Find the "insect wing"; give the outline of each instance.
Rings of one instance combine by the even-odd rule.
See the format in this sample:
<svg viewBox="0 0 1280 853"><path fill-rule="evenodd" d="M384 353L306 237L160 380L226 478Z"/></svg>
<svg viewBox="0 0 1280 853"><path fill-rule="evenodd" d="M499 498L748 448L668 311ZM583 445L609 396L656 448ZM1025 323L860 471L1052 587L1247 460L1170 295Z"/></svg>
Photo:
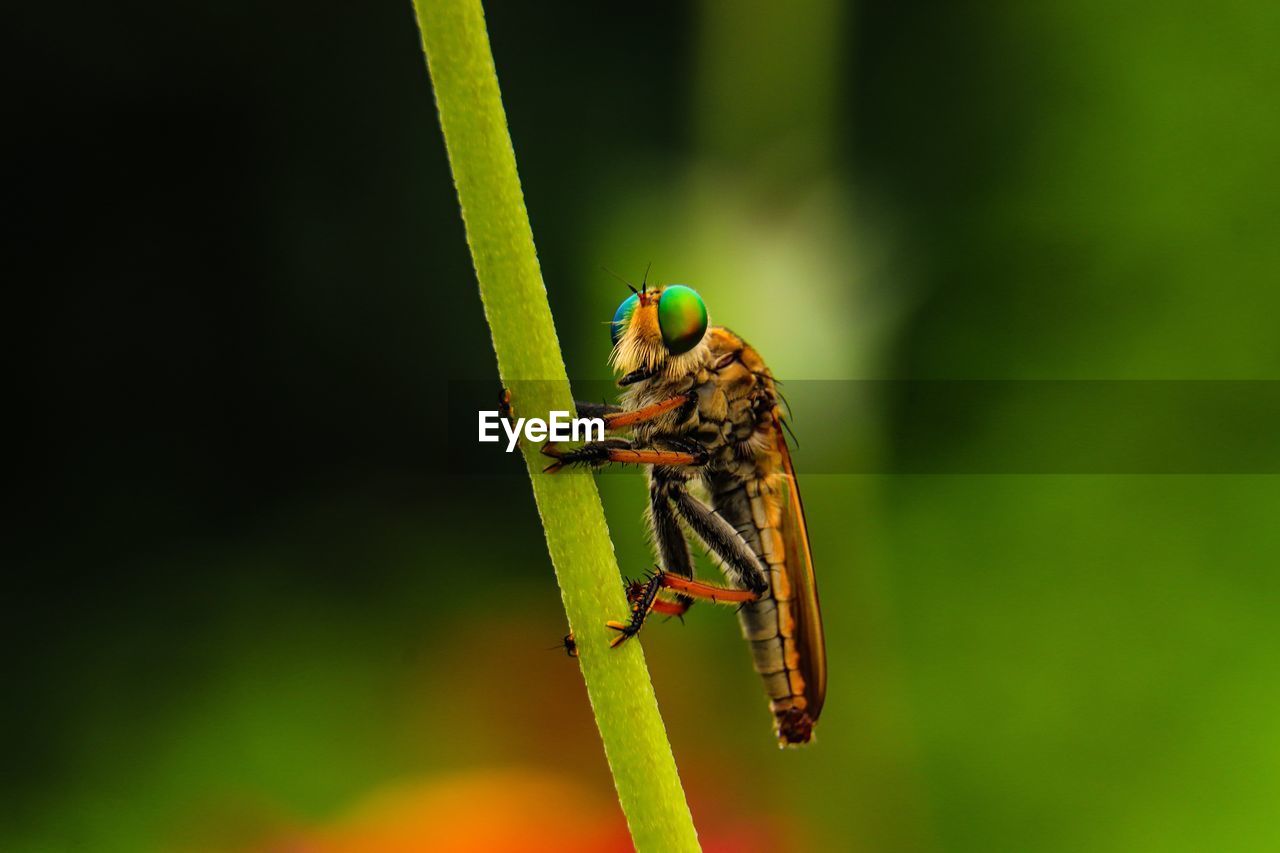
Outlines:
<svg viewBox="0 0 1280 853"><path fill-rule="evenodd" d="M782 503L781 533L784 544L787 575L794 592L797 646L800 653L801 670L805 683L806 710L813 721L817 720L825 699L827 670L824 639L816 580L804 513L796 476L779 415L774 413L774 432L786 482Z"/></svg>

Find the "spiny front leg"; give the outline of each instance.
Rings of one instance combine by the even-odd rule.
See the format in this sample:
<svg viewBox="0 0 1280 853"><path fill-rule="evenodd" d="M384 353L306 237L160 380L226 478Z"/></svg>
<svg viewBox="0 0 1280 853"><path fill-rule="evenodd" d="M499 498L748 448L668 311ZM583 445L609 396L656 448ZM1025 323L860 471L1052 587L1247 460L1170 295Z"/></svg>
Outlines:
<svg viewBox="0 0 1280 853"><path fill-rule="evenodd" d="M556 460L543 471L547 473L555 473L567 465L584 465L599 467L612 463L661 465L666 466L694 466L706 464L706 454L690 452L637 447L633 442L623 439L606 439L602 441L590 442L572 450L564 451L555 442L542 446L541 453Z"/></svg>
<svg viewBox="0 0 1280 853"><path fill-rule="evenodd" d="M575 401L575 407L579 416L585 418L598 418L604 421L606 430L611 432L621 430L638 424L650 422L670 412L677 412L676 423L683 423L693 414L698 398L696 392L689 391L637 409L627 410L615 404Z"/></svg>
<svg viewBox="0 0 1280 853"><path fill-rule="evenodd" d="M678 424L689 419L697 403L697 393L690 391L635 410L621 410L607 414L603 417L607 431L614 431L627 428L635 425L652 421L670 412L677 411L676 420Z"/></svg>
<svg viewBox="0 0 1280 853"><path fill-rule="evenodd" d="M615 431L640 423L649 422L671 411L681 410L676 422L683 422L689 418L697 404L697 392L689 391L635 410L627 410L616 404L575 401L575 407L579 417L588 418L598 418L605 421L606 430Z"/></svg>

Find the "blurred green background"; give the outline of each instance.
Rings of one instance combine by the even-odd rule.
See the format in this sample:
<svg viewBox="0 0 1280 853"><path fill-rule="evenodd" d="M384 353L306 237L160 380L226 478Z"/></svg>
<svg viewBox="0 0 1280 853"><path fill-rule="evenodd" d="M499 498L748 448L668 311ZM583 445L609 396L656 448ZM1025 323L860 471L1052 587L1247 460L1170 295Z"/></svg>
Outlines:
<svg viewBox="0 0 1280 853"><path fill-rule="evenodd" d="M285 3L122 4L20 10L12 189L22 261L12 282L37 304L7 316L33 343L19 361L21 442L10 491L0 845L5 851L451 849L480 836L511 849L626 849L609 779L575 665L553 649L564 621L526 480L447 474L446 383L497 379L409 5ZM625 11L593 5L489 4L490 33L548 291L572 377L606 378L607 322L625 291L600 266L690 284L787 379L1280 379L1280 113L1280 5L1256 0L1217 3L736 3L708 0ZM815 747L780 753L732 613L708 608L646 630L644 644L695 817L707 850L1176 851L1280 849L1280 634L1277 630L1280 482L1273 476L805 475L804 437L842 435L862 455L900 460L932 429L941 448L1028 446L1075 415L1005 402L957 439L948 423L923 424L890 392L851 412L795 411L800 470L827 623L831 688ZM637 476L600 479L623 570L638 574L651 562L639 520L645 490ZM1128 425L1139 440L1169 426L1155 415Z"/></svg>

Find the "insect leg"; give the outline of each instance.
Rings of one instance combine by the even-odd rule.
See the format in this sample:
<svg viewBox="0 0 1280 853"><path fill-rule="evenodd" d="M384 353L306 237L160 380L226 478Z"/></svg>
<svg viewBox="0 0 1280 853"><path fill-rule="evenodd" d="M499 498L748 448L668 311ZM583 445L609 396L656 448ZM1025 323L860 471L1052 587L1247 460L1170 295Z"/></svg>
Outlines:
<svg viewBox="0 0 1280 853"><path fill-rule="evenodd" d="M722 604L737 604L748 603L759 599L760 593L747 589L727 588L699 581L684 578L665 572L661 579L663 588L691 600L699 599Z"/></svg>
<svg viewBox="0 0 1280 853"><path fill-rule="evenodd" d="M634 410L628 411L617 405L601 403L575 402L579 417L604 419L606 431L614 432L641 423L651 421L671 411L681 410L680 421L687 420L696 404L696 395L691 392L683 394Z"/></svg>
<svg viewBox="0 0 1280 853"><path fill-rule="evenodd" d="M618 380L617 385L623 387L651 378L659 371L655 365L650 367L643 367L629 373Z"/></svg>
<svg viewBox="0 0 1280 853"><path fill-rule="evenodd" d="M611 463L664 465L669 466L702 465L706 462L705 454L635 447L632 441L621 439L606 439L585 444L573 450L563 451L554 443L545 444L540 452L556 461L543 470L548 473L554 473L566 465L582 465L601 466Z"/></svg>
<svg viewBox="0 0 1280 853"><path fill-rule="evenodd" d="M667 494L667 478L656 472L649 481L649 510L645 517L649 522L649 529L653 534L653 546L658 549L659 568L686 579L694 577L694 559L689 552L689 540L685 539L685 531L681 530Z"/></svg>
<svg viewBox="0 0 1280 853"><path fill-rule="evenodd" d="M661 569L684 578L693 579L693 564L689 546L666 494L663 474L655 473L650 480L650 502L646 516L658 555ZM682 615L693 603L693 599L681 594L674 603L678 610L656 605L654 609L673 615ZM658 605L667 605L666 601Z"/></svg>
<svg viewBox="0 0 1280 853"><path fill-rule="evenodd" d="M618 636L611 641L610 646L615 648L639 632L650 612L658 601L658 594L662 587L662 572L656 572L644 582L630 585L628 589L628 598L630 602L630 613L627 623L611 620L606 622L606 626L618 632Z"/></svg>
<svg viewBox="0 0 1280 853"><path fill-rule="evenodd" d="M689 603L663 601L658 596L665 585L666 579L673 576L658 569L643 580L631 581L626 582L626 594L630 609L629 619L625 622L613 620L606 622L606 626L620 633L609 645L615 648L639 632L650 613L655 612L671 615L682 615L692 602L689 598L682 596L683 601ZM577 656L576 647L571 634L565 637L565 645L571 656Z"/></svg>
<svg viewBox="0 0 1280 853"><path fill-rule="evenodd" d="M687 392L638 409L613 413L605 416L607 430L618 430L637 424L651 421L669 412L680 410L680 421L687 420L696 404L697 396L694 392Z"/></svg>
<svg viewBox="0 0 1280 853"><path fill-rule="evenodd" d="M654 602L651 612L681 618L693 604L693 600L682 595L681 600L673 601L668 601L660 598Z"/></svg>
<svg viewBox="0 0 1280 853"><path fill-rule="evenodd" d="M758 558L740 534L723 518L687 491L683 484L672 481L669 486L669 493L677 511L693 531L739 585L757 594L764 593L768 588L765 571Z"/></svg>
<svg viewBox="0 0 1280 853"><path fill-rule="evenodd" d="M630 607L630 616L627 622L609 621L605 625L621 633L610 645L616 647L640 631L649 614L654 613L682 616L696 599L725 604L745 604L759 599L759 593L746 589L727 588L694 580L664 571L658 570L643 581L632 581L627 586L627 596ZM662 591L673 592L677 597L677 601L665 601L657 596Z"/></svg>
<svg viewBox="0 0 1280 853"><path fill-rule="evenodd" d="M726 587L682 577L671 573L657 570L657 579L662 590L674 594L687 601L687 605L665 601L659 598L650 609L654 612L676 615L683 613L696 599L722 604L742 604L759 600L759 594L747 589ZM654 578L650 576L644 581L633 581L627 586L628 601L633 602L642 599L649 583Z"/></svg>

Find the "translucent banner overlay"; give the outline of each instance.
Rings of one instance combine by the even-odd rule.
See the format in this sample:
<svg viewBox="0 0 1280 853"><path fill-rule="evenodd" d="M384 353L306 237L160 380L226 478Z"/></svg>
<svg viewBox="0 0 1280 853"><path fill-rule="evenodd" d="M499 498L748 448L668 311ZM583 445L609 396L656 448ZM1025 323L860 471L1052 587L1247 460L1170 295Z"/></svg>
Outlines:
<svg viewBox="0 0 1280 853"><path fill-rule="evenodd" d="M810 474L1280 474L1280 380L790 380L779 385L790 410L789 423L798 438L792 445L797 471ZM500 386L495 382L451 381L448 385L448 470L455 475L521 475L525 472L517 453L506 453L507 440L482 445L478 440L479 411L497 409ZM610 381L573 381L576 400L614 403L620 390ZM546 413L521 411L518 385L512 396L517 417L546 417Z"/></svg>

